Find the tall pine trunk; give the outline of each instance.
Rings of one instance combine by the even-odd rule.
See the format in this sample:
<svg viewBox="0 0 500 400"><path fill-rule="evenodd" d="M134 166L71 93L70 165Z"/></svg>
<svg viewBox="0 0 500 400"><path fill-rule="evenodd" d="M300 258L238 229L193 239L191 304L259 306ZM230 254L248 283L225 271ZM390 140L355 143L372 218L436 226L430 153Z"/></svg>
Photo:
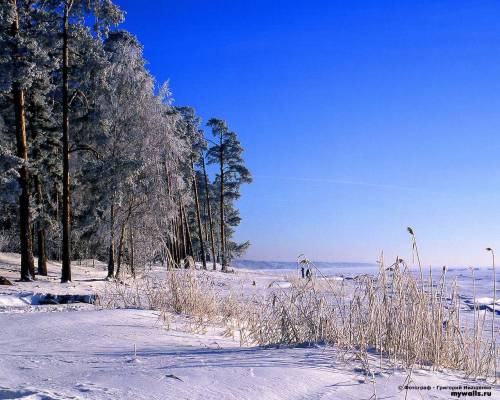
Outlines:
<svg viewBox="0 0 500 400"><path fill-rule="evenodd" d="M205 241L207 244L210 243L209 235L209 231L208 222L206 219L203 224L204 226L205 237ZM212 261L212 257L211 252L207 249L205 256L207 261ZM204 215L206 215L205 213Z"/></svg>
<svg viewBox="0 0 500 400"><path fill-rule="evenodd" d="M171 243L173 260L175 264L178 264L178 254L177 235L175 218L171 221L172 227L172 233L170 243Z"/></svg>
<svg viewBox="0 0 500 400"><path fill-rule="evenodd" d="M171 234L170 239L168 242L170 245L170 251L175 268L179 267L181 255L180 246L179 236L178 231L177 218L173 217L170 221L171 227ZM171 190L170 181L170 175L166 163L164 165L166 179L167 189L167 195L171 202L174 202Z"/></svg>
<svg viewBox="0 0 500 400"><path fill-rule="evenodd" d="M119 244L118 250L117 265L116 276L118 279L120 274L121 268L121 264L123 249L124 242L125 228L125 223L123 223L122 227L121 225Z"/></svg>
<svg viewBox="0 0 500 400"><path fill-rule="evenodd" d="M181 210L183 225L185 230L186 246L186 256L188 255L190 256L194 256L193 249L191 234L187 217L184 206L183 206L181 202Z"/></svg>
<svg viewBox="0 0 500 400"><path fill-rule="evenodd" d="M45 238L46 236L44 223L39 220L36 224L37 244L38 266L38 275L47 276L47 259L46 242ZM34 191L36 202L39 209L42 210L43 204L42 185L39 173L35 173L33 177ZM40 149L35 146L33 156L36 161L39 161L40 157ZM35 142L38 136L38 130L32 125L32 141Z"/></svg>
<svg viewBox="0 0 500 400"><path fill-rule="evenodd" d="M134 237L132 228L129 224L129 243L130 261L129 259L130 271L131 275L135 278L135 274L134 255Z"/></svg>
<svg viewBox="0 0 500 400"><path fill-rule="evenodd" d="M207 244L210 243L209 234L208 219L207 215L208 215L207 211L206 206L207 205L203 204L203 213L204 217L203 221L204 233L204 237L205 241ZM207 251L206 257L209 258L210 256L209 254L210 252L211 251Z"/></svg>
<svg viewBox="0 0 500 400"><path fill-rule="evenodd" d="M19 170L19 183L21 190L21 194L19 198L19 226L21 257L21 280L25 281L35 277L35 272L33 254L33 245L31 232L30 211L30 184L29 173L25 164ZM25 109L24 92L18 82L14 82L12 90L15 114L16 130L17 156L26 162L28 158L27 151ZM15 13L15 17L11 29L12 36L15 38L19 35L19 18L16 0L11 0ZM13 58L17 60L20 56L16 43L12 48Z"/></svg>
<svg viewBox="0 0 500 400"><path fill-rule="evenodd" d="M200 254L202 262L203 268L205 271L207 268L206 263L205 250L204 239L202 230L202 226L200 212L200 208L198 192L196 175L193 162L191 159L192 174L193 176L193 185L195 201L196 214L197 222L198 232L200 243Z"/></svg>
<svg viewBox="0 0 500 400"><path fill-rule="evenodd" d="M178 217L175 217L174 222L175 241L176 251L176 261L178 265L179 266L180 266L180 262L183 257L182 248L183 248L182 241L182 236L180 232L179 225Z"/></svg>
<svg viewBox="0 0 500 400"><path fill-rule="evenodd" d="M187 244L186 235L184 231L184 219L182 216L182 205L179 205L179 231L182 247L182 259L186 258L187 254Z"/></svg>
<svg viewBox="0 0 500 400"><path fill-rule="evenodd" d="M38 274L43 276L47 276L47 261L45 233L45 228L41 222L37 222L37 238L38 246L37 250L38 258ZM42 207L42 193L40 179L37 173L34 177L34 184L37 203L39 207Z"/></svg>
<svg viewBox="0 0 500 400"><path fill-rule="evenodd" d="M69 63L68 41L69 14L71 2L66 1L64 11L63 44L63 64L62 68L63 80L62 96L63 120L63 134L62 141L63 147L62 151L63 165L63 199L62 222L63 233L62 248L62 273L61 282L66 282L71 281L71 236L70 216L71 210L69 166L69 95L68 83Z"/></svg>
<svg viewBox="0 0 500 400"><path fill-rule="evenodd" d="M203 153L201 154L202 164L204 177L205 187L206 200L208 213L209 226L210 230L210 237L212 257L213 266L213 270L216 270L216 253L215 248L214 231L214 227L211 209L210 200L209 188L205 162Z"/></svg>
<svg viewBox="0 0 500 400"><path fill-rule="evenodd" d="M114 198L114 195L113 198L111 206L111 219L110 226L111 224L110 241L109 250L108 267L108 271L107 278L113 278L114 276L114 258L115 254L114 243L115 237L114 239L115 223Z"/></svg>

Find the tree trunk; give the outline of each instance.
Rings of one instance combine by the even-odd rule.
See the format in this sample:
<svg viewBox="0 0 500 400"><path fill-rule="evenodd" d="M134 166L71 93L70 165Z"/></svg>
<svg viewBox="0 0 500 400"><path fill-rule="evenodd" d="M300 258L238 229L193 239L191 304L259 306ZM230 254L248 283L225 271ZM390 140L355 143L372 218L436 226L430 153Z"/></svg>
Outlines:
<svg viewBox="0 0 500 400"><path fill-rule="evenodd" d="M191 160L192 173L193 177L193 185L195 201L196 215L197 220L198 232L200 244L200 254L202 262L203 268L205 270L207 269L206 262L205 254L204 239L202 230L202 226L200 212L200 208L196 176L193 161Z"/></svg>
<svg viewBox="0 0 500 400"><path fill-rule="evenodd" d="M225 230L224 207L224 162L223 145L221 139L220 150L220 210L220 233L221 255L222 271L227 271L226 259L225 248Z"/></svg>
<svg viewBox="0 0 500 400"><path fill-rule="evenodd" d="M107 277L108 279L112 279L114 276L114 255L115 251L114 247L114 243L112 240L111 243L109 247L108 264L108 272Z"/></svg>
<svg viewBox="0 0 500 400"><path fill-rule="evenodd" d="M21 258L21 280L28 281L35 277L35 272L33 254L33 245L31 233L30 210L30 190L29 173L25 164L19 170L19 183L21 190L21 194L19 198L19 223ZM26 162L28 158L27 151L25 109L24 92L21 88L19 82L14 82L12 90L15 115L17 156ZM16 38L19 33L19 19L16 0L11 0L15 15L14 21L11 28L12 37ZM16 43L12 47L12 54L14 59L19 60L20 56Z"/></svg>
<svg viewBox="0 0 500 400"><path fill-rule="evenodd" d="M172 258L172 260L175 265L172 267L178 268L180 261L180 256L179 237L177 227L177 221L176 216L170 220L171 228L171 234L170 238L168 242L170 246L170 251ZM173 197L171 192L170 181L170 177L166 163L165 163L164 167L165 171L167 187L167 194L169 199L173 202Z"/></svg>
<svg viewBox="0 0 500 400"><path fill-rule="evenodd" d="M204 239L206 243L208 243L210 242L209 235L208 218L204 218L203 224L204 230ZM203 210L204 216L206 216L207 215L205 206ZM208 259L209 255L207 254L206 256Z"/></svg>
<svg viewBox="0 0 500 400"><path fill-rule="evenodd" d="M180 236L181 246L181 251L182 255L181 259L182 259L186 258L187 254L187 247L185 234L183 224L182 208L180 205L179 208L178 230Z"/></svg>
<svg viewBox="0 0 500 400"><path fill-rule="evenodd" d="M206 242L207 244L210 243L209 235L209 231L208 222L204 220L205 243ZM206 254L205 252L205 257L207 261L212 261L212 256L210 252L207 248Z"/></svg>
<svg viewBox="0 0 500 400"><path fill-rule="evenodd" d="M175 237L176 246L177 260L178 266L180 265L180 261L183 257L182 252L182 238L180 233L179 226L178 217L176 217L174 221Z"/></svg>
<svg viewBox="0 0 500 400"><path fill-rule="evenodd" d="M135 274L134 255L134 237L132 228L131 228L129 224L129 243L130 259L129 263L130 267L130 271L131 275L135 278Z"/></svg>
<svg viewBox="0 0 500 400"><path fill-rule="evenodd" d="M177 263L177 248L176 235L175 220L172 220L171 223L172 229L172 233L170 238L171 254L172 252L173 262L176 263Z"/></svg>
<svg viewBox="0 0 500 400"><path fill-rule="evenodd" d="M56 221L60 221L59 207L60 203L59 198L59 190L56 182L54 182L52 186L50 194L51 200L55 205L53 209L49 210L51 215ZM50 252L47 254L50 254L49 259L54 259L61 262L61 254L60 249L61 249L60 245L59 245L54 242L49 242L50 246Z"/></svg>
<svg viewBox="0 0 500 400"><path fill-rule="evenodd" d="M206 198L208 214L210 233L210 237L212 256L213 270L216 270L216 254L215 250L214 229L213 222L210 203L209 187L208 183L208 179L205 162L203 153L201 154L202 164L204 177L205 187Z"/></svg>
<svg viewBox="0 0 500 400"><path fill-rule="evenodd" d="M173 245L171 238L168 238L167 243L167 247L171 258L169 261L169 269L171 269L173 267L172 262L175 262L174 250Z"/></svg>
<svg viewBox="0 0 500 400"><path fill-rule="evenodd" d="M37 242L38 268L38 275L47 276L47 256L45 234L45 228L44 223L39 220L36 224ZM42 185L39 173L38 172L33 175L34 189L34 193L37 205L40 211L43 209ZM40 161L40 150L36 145L34 148L33 156L36 161ZM38 136L38 131L33 124L31 131L32 135L32 142L35 142Z"/></svg>
<svg viewBox="0 0 500 400"><path fill-rule="evenodd" d="M63 199L62 222L63 233L62 248L62 273L61 282L66 282L71 281L71 247L70 216L71 210L70 187L69 164L69 107L68 100L69 96L68 89L69 56L68 45L69 14L71 3L65 1L64 16L63 39L63 64L62 68L63 80L62 96L63 120L63 134L62 141L63 147L62 151L63 165Z"/></svg>
<svg viewBox="0 0 500 400"><path fill-rule="evenodd" d="M42 223L38 221L37 225L38 259L38 274L43 276L47 276L47 257L46 252L45 229ZM40 180L38 174L34 176L34 182L37 204L42 208L42 194Z"/></svg>
<svg viewBox="0 0 500 400"><path fill-rule="evenodd" d="M114 201L113 199L111 206L111 224L110 241L109 252L108 267L108 271L107 278L113 278L114 276L114 252L115 254L114 245L114 217L115 219L114 210Z"/></svg>
<svg viewBox="0 0 500 400"><path fill-rule="evenodd" d="M187 217L184 206L181 203L181 209L183 224L185 230L186 244L187 255L194 256L192 241L191 234Z"/></svg>
<svg viewBox="0 0 500 400"><path fill-rule="evenodd" d="M119 278L121 268L121 264L123 248L125 229L125 223L124 223L121 228L120 233L119 246L118 251L117 264L116 277Z"/></svg>
<svg viewBox="0 0 500 400"><path fill-rule="evenodd" d="M59 214L59 207L60 203L59 196L59 192L56 181L54 182L52 190L51 198L55 205L54 210L55 211L51 214L55 217L55 220L59 220L60 215Z"/></svg>
<svg viewBox="0 0 500 400"><path fill-rule="evenodd" d="M47 264L46 241L45 236L45 228L44 230L43 228L38 230L38 274L43 276L47 276L48 275Z"/></svg>

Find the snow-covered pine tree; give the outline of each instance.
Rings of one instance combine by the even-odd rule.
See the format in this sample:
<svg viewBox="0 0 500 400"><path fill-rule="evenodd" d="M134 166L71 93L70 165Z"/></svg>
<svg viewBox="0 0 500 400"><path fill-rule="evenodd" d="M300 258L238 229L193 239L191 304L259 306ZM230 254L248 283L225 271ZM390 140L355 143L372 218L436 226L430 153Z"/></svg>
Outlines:
<svg viewBox="0 0 500 400"><path fill-rule="evenodd" d="M44 10L40 9L36 0L9 0L0 4L0 23L3 28L0 32L0 47L6 50L0 60L0 94L2 105L2 117L5 123L3 146L0 157L9 160L14 153L9 148L13 141L8 139L15 136L17 161L19 165L17 179L20 192L19 201L19 222L17 230L20 238L21 266L21 280L27 280L34 277L35 271L33 263L31 225L33 213L30 202L32 181L37 182L37 165L31 160L34 151L30 151L30 146L28 134L31 129L30 121L32 117L30 108L40 91L41 82L47 82L53 65L50 60L49 49L45 42L46 34L50 32L50 23ZM6 103L12 102L13 108L5 107ZM7 174L13 168L7 168ZM8 183L9 179L4 179L4 183Z"/></svg>
<svg viewBox="0 0 500 400"><path fill-rule="evenodd" d="M61 31L63 40L62 45L62 127L63 134L62 139L63 180L62 211L62 229L63 233L62 244L62 271L61 282L71 281L71 204L69 160L70 156L70 135L69 131L70 107L71 98L77 94L76 89L71 94L70 75L70 52L78 50L71 46L72 36L76 32L85 31L89 18L94 17L94 30L98 36L107 35L110 26L120 23L123 19L123 14L120 9L109 0L48 0L42 4L50 8L61 17L62 26Z"/></svg>
<svg viewBox="0 0 500 400"><path fill-rule="evenodd" d="M200 155L204 152L207 147L207 143L203 136L203 131L200 130L201 119L197 117L193 108L189 107L178 107L177 109L181 115L186 139L191 144L191 150L189 156L189 174L192 191L192 195L194 198L194 211L196 222L199 251L200 258L202 262L203 269L207 269L206 264L206 256L205 243L201 219L200 200L198 190L198 183L196 177L195 165L199 163Z"/></svg>
<svg viewBox="0 0 500 400"><path fill-rule="evenodd" d="M37 68L26 96L26 111L30 153L32 181L32 192L35 203L33 218L33 229L36 233L34 246L38 257L38 274L47 276L47 266L46 262L48 257L47 240L58 230L57 211L52 200L51 192L60 182L60 171L59 127L60 113L55 104L55 94L57 87L54 83L55 77L59 68L59 58L56 51L59 39L56 33L58 27L51 13L38 6L37 2L33 0L29 9L29 19L27 23L27 31L36 43L36 64Z"/></svg>
<svg viewBox="0 0 500 400"><path fill-rule="evenodd" d="M29 63L25 56L25 39L20 22L20 7L15 0L2 3L1 15L2 19L2 48L9 48L9 62L4 64L8 71L7 85L10 89L14 112L16 147L16 155L19 164L18 173L18 182L20 190L19 200L19 230L21 261L21 280L28 281L34 278L35 271L32 248L31 225L30 194L30 178L29 174L25 108L25 90L28 85L25 74Z"/></svg>

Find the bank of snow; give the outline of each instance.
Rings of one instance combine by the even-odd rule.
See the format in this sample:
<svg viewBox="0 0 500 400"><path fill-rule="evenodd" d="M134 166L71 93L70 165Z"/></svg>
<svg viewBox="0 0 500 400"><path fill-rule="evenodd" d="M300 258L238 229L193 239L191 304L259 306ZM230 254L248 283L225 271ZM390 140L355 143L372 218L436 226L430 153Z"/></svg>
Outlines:
<svg viewBox="0 0 500 400"><path fill-rule="evenodd" d="M0 371L0 398L53 399L304 399L368 399L373 393L372 383L366 381L358 365L346 363L338 358L334 348L325 347L281 348L240 348L235 341L223 337L216 331L201 335L181 331L182 317L176 317L170 331L159 326L156 313L140 310L93 310L69 312L0 314L0 336L2 340ZM404 393L398 389L407 376L403 371L376 377L376 390L380 398L404 398ZM464 383L459 377L434 372L418 371L413 374L413 386L455 386ZM408 391L408 398L449 398L450 390Z"/></svg>
<svg viewBox="0 0 500 400"><path fill-rule="evenodd" d="M413 371L409 385L432 389L400 390L407 378L406 371L388 370L376 375L374 385L357 361L332 347L316 345L291 348L283 347L240 347L239 342L223 336L221 327L210 327L206 335L189 332L186 316L172 316L169 331L162 326L156 313L152 311L125 309L102 310L91 305L34 306L22 294L30 293L29 286L40 286L30 291L63 294L89 294L104 283L105 268L98 264L95 270L87 265L74 267L74 280L71 284L61 285L57 283L59 268L58 264L51 264L48 277L32 283L14 282L13 286L0 288L4 301L8 297L14 304L5 304L0 313L0 399L285 399L370 399L376 392L378 399L419 399L423 398L450 399L451 389L440 390L437 386L485 385L464 380L457 374L432 371ZM223 286L242 285L247 288L264 288L277 277L244 271L236 274L213 273ZM15 255L9 255L9 264L3 263L0 253L0 275L19 273ZM493 388L492 399L500 392Z"/></svg>

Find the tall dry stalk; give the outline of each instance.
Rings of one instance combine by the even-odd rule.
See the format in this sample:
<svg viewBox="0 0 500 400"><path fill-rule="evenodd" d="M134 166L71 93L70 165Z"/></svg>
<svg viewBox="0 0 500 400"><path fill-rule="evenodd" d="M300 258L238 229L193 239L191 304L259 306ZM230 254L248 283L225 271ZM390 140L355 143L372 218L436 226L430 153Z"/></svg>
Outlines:
<svg viewBox="0 0 500 400"><path fill-rule="evenodd" d="M495 257L494 250L489 247L485 249L490 252L491 252L492 256L493 281L493 305L492 314L491 333L491 337L494 359L493 357L494 369L494 383L496 383L497 377L497 364L496 349L495 326L496 302L496 278Z"/></svg>
<svg viewBox="0 0 500 400"><path fill-rule="evenodd" d="M420 277L422 289L423 291L424 286L423 273L421 264L419 254L417 243L416 236L413 229L411 227L407 227L407 230L411 236L412 242L412 253L416 255L418 264L419 265Z"/></svg>

